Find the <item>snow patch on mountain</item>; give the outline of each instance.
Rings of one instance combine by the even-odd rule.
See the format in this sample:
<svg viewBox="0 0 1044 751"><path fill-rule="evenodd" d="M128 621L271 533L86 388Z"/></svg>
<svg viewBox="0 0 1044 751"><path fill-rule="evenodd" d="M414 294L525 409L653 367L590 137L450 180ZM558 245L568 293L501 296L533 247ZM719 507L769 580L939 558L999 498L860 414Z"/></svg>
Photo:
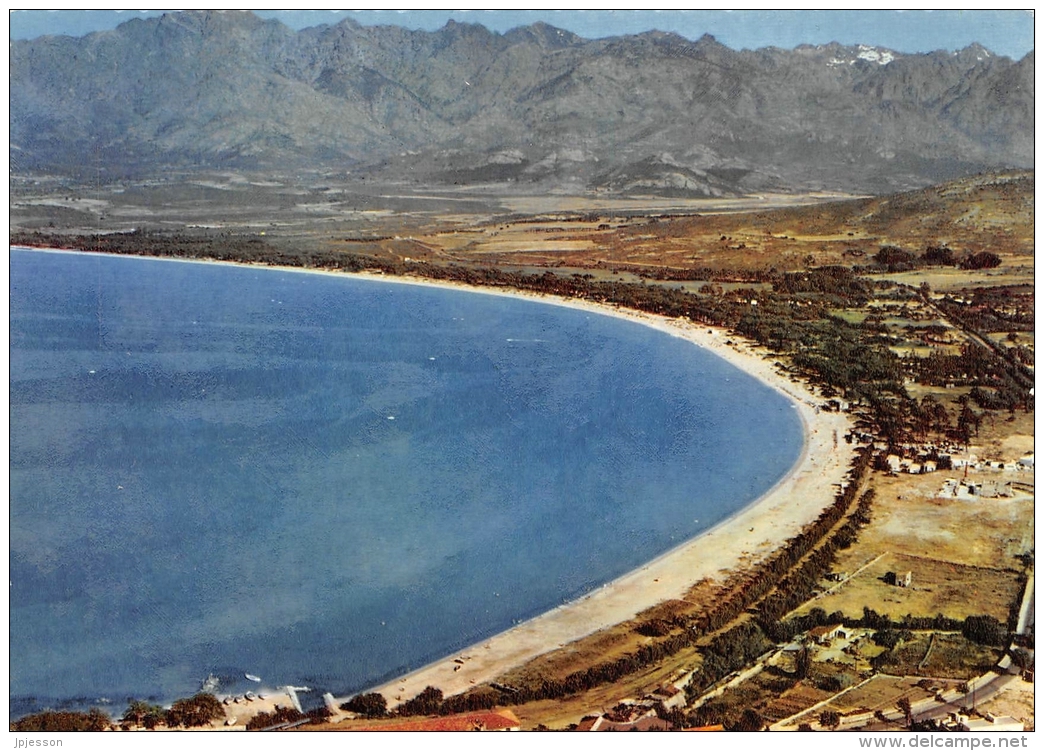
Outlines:
<svg viewBox="0 0 1044 751"><path fill-rule="evenodd" d="M859 52L857 58L877 63L880 65L886 65L895 59L894 54L887 50L880 50L874 47L865 45L859 45Z"/></svg>

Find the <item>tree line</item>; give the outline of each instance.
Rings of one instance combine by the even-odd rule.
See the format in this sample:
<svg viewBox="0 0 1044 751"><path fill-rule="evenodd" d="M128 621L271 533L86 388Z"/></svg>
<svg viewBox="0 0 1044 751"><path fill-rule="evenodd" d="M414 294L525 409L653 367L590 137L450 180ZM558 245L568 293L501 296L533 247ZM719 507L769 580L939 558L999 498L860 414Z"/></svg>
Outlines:
<svg viewBox="0 0 1044 751"><path fill-rule="evenodd" d="M893 273L921 269L926 267L941 266L959 267L964 270L977 270L995 268L1001 265L1002 260L997 254L987 251L966 254L959 258L952 249L945 246L928 246L920 256L914 253L895 246L882 246L872 258L874 264L871 270Z"/></svg>
<svg viewBox="0 0 1044 751"><path fill-rule="evenodd" d="M139 727L153 729L161 725L171 728L183 727L187 728L208 726L212 721L222 720L226 717L224 707L214 695L207 693L199 693L192 697L176 700L168 710L141 700L131 700L119 723L122 728ZM87 712L46 711L29 715L10 724L11 730L68 731L103 731L113 727L112 717L99 709L93 708Z"/></svg>

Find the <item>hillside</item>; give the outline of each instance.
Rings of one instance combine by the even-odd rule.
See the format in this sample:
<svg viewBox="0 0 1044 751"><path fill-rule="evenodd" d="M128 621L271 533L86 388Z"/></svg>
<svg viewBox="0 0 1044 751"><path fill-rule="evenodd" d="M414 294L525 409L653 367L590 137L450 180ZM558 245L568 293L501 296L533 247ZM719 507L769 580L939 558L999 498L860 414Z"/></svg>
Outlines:
<svg viewBox="0 0 1044 751"><path fill-rule="evenodd" d="M636 273L643 276L685 279L749 273L769 274L833 265L866 265L883 246L894 246L919 257L928 247L946 247L959 259L983 251L999 254L1008 266L1032 265L1034 245L1034 173L1022 171L976 175L920 189L883 196L769 209L723 210L712 205L696 214L675 215L602 212L570 217L547 215L490 223L465 233L454 229L418 238L418 242L399 248L402 243L384 243L385 250L394 256L502 266L557 267Z"/></svg>

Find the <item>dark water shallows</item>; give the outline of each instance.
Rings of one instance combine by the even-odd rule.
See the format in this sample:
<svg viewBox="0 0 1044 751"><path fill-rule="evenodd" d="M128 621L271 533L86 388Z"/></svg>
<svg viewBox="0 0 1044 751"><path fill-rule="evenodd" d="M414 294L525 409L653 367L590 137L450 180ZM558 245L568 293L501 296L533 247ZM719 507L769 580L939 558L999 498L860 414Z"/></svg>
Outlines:
<svg viewBox="0 0 1044 751"><path fill-rule="evenodd" d="M11 254L11 696L44 698L153 696L168 699L193 693L208 674L239 678L247 671L274 685L290 683L346 692L374 684L537 615L643 564L735 512L772 486L797 461L803 437L799 417L783 397L704 350L635 323L537 302L449 290L247 268L14 250Z"/></svg>

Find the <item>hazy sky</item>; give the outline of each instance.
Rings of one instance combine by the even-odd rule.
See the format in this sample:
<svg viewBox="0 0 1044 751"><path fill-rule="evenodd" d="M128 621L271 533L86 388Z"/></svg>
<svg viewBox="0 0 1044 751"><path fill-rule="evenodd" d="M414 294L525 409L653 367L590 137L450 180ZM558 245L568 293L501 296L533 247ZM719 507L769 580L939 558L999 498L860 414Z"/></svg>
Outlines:
<svg viewBox="0 0 1044 751"><path fill-rule="evenodd" d="M836 41L846 44L865 43L904 52L924 52L938 49L955 50L977 41L995 53L1019 59L1034 47L1034 17L1030 11L750 11L558 11L544 10L522 11L318 11L257 11L259 16L278 19L293 28L335 23L347 15L366 25L393 24L416 29L435 30L452 18L461 22L478 22L498 32L542 20L587 38L637 33L651 29L674 32L693 40L708 32L733 49L773 46L791 48L802 43L821 44ZM13 11L10 16L10 39L32 38L46 34L82 35L97 30L110 29L131 18L158 15L165 11L33 11Z"/></svg>

